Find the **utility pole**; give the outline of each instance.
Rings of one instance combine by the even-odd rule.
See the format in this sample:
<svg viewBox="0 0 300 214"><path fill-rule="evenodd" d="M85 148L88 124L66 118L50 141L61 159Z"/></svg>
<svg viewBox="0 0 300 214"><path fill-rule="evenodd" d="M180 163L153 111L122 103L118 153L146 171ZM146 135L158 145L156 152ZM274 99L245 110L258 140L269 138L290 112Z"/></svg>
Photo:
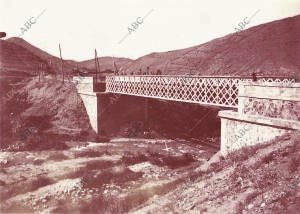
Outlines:
<svg viewBox="0 0 300 214"><path fill-rule="evenodd" d="M39 78L39 83L40 81L40 77L41 79L40 75L41 76L42 64L39 64L39 72L38 70L39 74L38 72Z"/></svg>
<svg viewBox="0 0 300 214"><path fill-rule="evenodd" d="M97 56L97 61L99 76L101 72L100 67L99 58Z"/></svg>
<svg viewBox="0 0 300 214"><path fill-rule="evenodd" d="M59 47L61 62L61 67L63 78L63 84L64 82L64 75L63 62L61 50L61 47L59 43Z"/></svg>
<svg viewBox="0 0 300 214"><path fill-rule="evenodd" d="M115 62L115 58L113 56L113 63L114 71L114 75L118 75L119 71L119 70Z"/></svg>
<svg viewBox="0 0 300 214"><path fill-rule="evenodd" d="M53 70L54 74L54 78L56 79L56 73L54 64L52 58L49 58L49 68L48 73L51 74Z"/></svg>
<svg viewBox="0 0 300 214"><path fill-rule="evenodd" d="M97 54L97 50L95 48L95 61L96 75L96 82L97 84L98 74L98 69L100 69L100 66L98 60Z"/></svg>

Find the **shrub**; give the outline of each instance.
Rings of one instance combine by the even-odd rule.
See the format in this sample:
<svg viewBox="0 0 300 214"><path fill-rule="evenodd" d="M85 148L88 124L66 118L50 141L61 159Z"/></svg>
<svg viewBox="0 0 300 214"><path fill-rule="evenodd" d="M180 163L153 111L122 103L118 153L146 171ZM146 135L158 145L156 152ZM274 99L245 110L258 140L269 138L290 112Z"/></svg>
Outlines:
<svg viewBox="0 0 300 214"><path fill-rule="evenodd" d="M300 156L295 156L297 157L293 157L290 161L289 164L289 168L290 172L295 172L298 168L300 164Z"/></svg>

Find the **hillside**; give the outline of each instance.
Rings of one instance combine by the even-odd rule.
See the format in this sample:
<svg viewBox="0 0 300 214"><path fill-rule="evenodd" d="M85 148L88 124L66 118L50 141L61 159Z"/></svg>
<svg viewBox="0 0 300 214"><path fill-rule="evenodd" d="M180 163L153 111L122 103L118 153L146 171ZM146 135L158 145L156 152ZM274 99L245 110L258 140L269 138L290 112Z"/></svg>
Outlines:
<svg viewBox="0 0 300 214"><path fill-rule="evenodd" d="M5 40L0 40L0 45L1 55L0 60L1 66L1 70L12 71L22 71L26 73L33 74L40 70L42 65L42 69L49 73L61 73L61 59L46 52L32 45L26 41L20 38L13 37ZM82 62L78 62L73 60L64 59L64 69L67 74L71 74L78 67L80 71L87 72L95 72L95 64L94 59L88 60ZM99 57L100 69L102 71L107 69L114 70L113 60L114 61L119 69L133 60L123 58L103 57Z"/></svg>
<svg viewBox="0 0 300 214"><path fill-rule="evenodd" d="M37 76L32 79L27 78L13 82L12 86L6 94L1 99L1 105L0 112L1 116L0 127L0 136L1 142L0 147L5 148L16 145L20 147L20 142L23 146L34 139L29 139L24 142L20 137L30 127L35 129L35 136L44 140L44 146L48 146L53 147L52 143L47 145L48 141L55 138L60 142L64 141L66 139L76 138L80 137L83 133L87 134L91 128L81 100L79 96L76 92L75 86L71 83L66 82L65 84L54 79L46 79L42 78L40 82Z"/></svg>
<svg viewBox="0 0 300 214"><path fill-rule="evenodd" d="M266 144L253 146L239 150L225 159L217 153L207 161L188 172L179 186L165 195L157 195L142 205L130 211L130 213L218 213L226 214L239 213L257 214L258 213L271 214L278 213L294 214L299 213L300 201L300 132L280 137Z"/></svg>
<svg viewBox="0 0 300 214"><path fill-rule="evenodd" d="M46 65L46 69L45 70L50 73L56 73L56 72L61 70L61 60L57 57L53 56L42 50L32 45L23 39L16 37L12 37L1 42L6 43L7 43L11 45L15 45L15 48L11 56L15 55L17 56L25 50L29 52L33 59L37 59L41 61ZM70 64L73 62L65 62L64 64L64 68L67 73L71 72L74 67L74 65ZM27 58L19 57L19 61L20 60L24 63L30 64L31 62L26 59ZM9 57L7 60L9 63L11 60L11 64L7 63L8 65L7 67L13 66L15 65L13 64L18 62L13 62ZM7 52L8 50L3 48L2 52Z"/></svg>
<svg viewBox="0 0 300 214"><path fill-rule="evenodd" d="M240 32L227 35L221 38L218 38L204 44L184 49L158 53L153 53L139 58L125 68L127 73L131 72L138 73L141 68L143 73L147 71L148 65L150 72L155 72L159 69L165 74L189 74L212 75L249 75L252 71L260 72L267 75L289 75L300 69L300 15L293 17L284 19L264 24L247 29Z"/></svg>
<svg viewBox="0 0 300 214"><path fill-rule="evenodd" d="M152 53L134 60L123 58L99 57L100 67L101 71L108 70L114 70L114 60L117 67L123 74L126 73L142 74L147 72L152 73L156 73L158 69L164 74L187 74L210 75L250 75L253 71L258 72L262 75L294 75L300 68L300 15L256 26L237 33L230 34L225 36L200 45L184 49L158 53ZM1 40L0 46L3 53L1 59L2 68L13 69L20 69L23 67L30 70L35 68L38 64L42 63L53 72L59 73L61 69L61 63L59 58L51 55L20 38L10 38L6 40ZM88 72L93 72L95 67L94 59L79 62L65 59L65 69L68 74L78 66L81 71Z"/></svg>
<svg viewBox="0 0 300 214"><path fill-rule="evenodd" d="M121 58L105 57L99 57L98 60L99 58L100 69L101 71L110 70L114 71L115 70L114 63L115 61L116 69L121 70L125 67L130 65L130 64L133 60L125 58ZM91 69L95 69L95 63L94 59L90 59L92 60L86 60L79 63L80 66L86 68Z"/></svg>
<svg viewBox="0 0 300 214"><path fill-rule="evenodd" d="M0 70L2 75L3 75L5 71L5 75L14 75L17 73L19 76L21 71L21 73L28 73L33 74L37 71L39 70L41 65L45 68L47 68L47 63L38 57L28 50L24 48L21 48L17 45L13 43L8 42L4 40L0 40L0 48L1 52L0 57Z"/></svg>

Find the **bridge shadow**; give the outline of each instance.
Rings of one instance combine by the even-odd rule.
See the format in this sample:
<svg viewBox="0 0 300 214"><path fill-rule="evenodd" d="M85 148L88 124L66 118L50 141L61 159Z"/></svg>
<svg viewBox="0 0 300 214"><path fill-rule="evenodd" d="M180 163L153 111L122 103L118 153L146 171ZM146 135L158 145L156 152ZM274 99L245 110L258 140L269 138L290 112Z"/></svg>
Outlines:
<svg viewBox="0 0 300 214"><path fill-rule="evenodd" d="M177 138L190 139L197 139L201 140L211 138L218 146L220 143L220 132L221 127L220 118L217 116L219 111L224 108L187 103L182 103L174 101L169 101L135 96L121 95L105 109L105 113L101 115L101 119L98 119L98 126L101 127L100 134L112 137L135 137L158 138L166 138L173 139Z"/></svg>

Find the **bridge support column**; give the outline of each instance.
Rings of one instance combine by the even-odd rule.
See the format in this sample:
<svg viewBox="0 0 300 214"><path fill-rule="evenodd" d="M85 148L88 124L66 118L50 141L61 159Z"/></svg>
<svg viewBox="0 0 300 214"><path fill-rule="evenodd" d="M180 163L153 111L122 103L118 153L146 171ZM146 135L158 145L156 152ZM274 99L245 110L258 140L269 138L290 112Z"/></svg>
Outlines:
<svg viewBox="0 0 300 214"><path fill-rule="evenodd" d="M107 134L107 132L106 125L104 121L108 120L111 121L112 115L108 115L112 113L109 110L114 101L115 103L118 98L119 100L119 95L104 92L100 92L98 93L97 94L97 118L96 116L97 122L97 131L96 131L99 135L103 135Z"/></svg>
<svg viewBox="0 0 300 214"><path fill-rule="evenodd" d="M121 126L128 121L124 121L124 117L130 117L134 121L144 121L144 127L147 127L149 121L148 114L148 99L143 98L134 96L129 96L107 92L97 92L101 91L94 87L93 81L93 77L74 77L73 81L82 100L88 116L89 118L90 124L93 130L100 135L111 136L116 134Z"/></svg>
<svg viewBox="0 0 300 214"><path fill-rule="evenodd" d="M221 119L221 153L225 156L229 153L235 150L243 147L265 142L275 139L277 137L296 130L300 130L300 84L298 83L287 84L279 83L244 83L239 85L239 101L238 112L230 111L220 111L219 116Z"/></svg>
<svg viewBox="0 0 300 214"><path fill-rule="evenodd" d="M110 103L110 99L113 95L111 93L101 92L95 92L94 82L93 77L74 77L73 80L76 86L78 92L82 100L89 118L90 124L92 128L95 132L99 134L103 133L104 129L103 126L100 121L101 121L101 117L103 117Z"/></svg>

